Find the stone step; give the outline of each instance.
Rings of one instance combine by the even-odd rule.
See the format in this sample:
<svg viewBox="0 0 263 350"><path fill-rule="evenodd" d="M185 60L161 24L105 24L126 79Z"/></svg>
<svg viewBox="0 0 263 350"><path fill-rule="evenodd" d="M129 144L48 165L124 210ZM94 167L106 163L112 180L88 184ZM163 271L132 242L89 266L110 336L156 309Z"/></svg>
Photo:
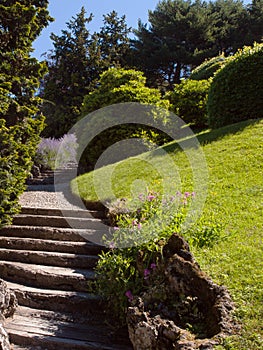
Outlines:
<svg viewBox="0 0 263 350"><path fill-rule="evenodd" d="M95 274L93 270L85 269L75 269L59 267L40 265L6 261L0 261L0 269L2 278L15 283L25 283L34 287L41 288L46 288L62 290L87 292L88 287L88 281L94 280Z"/></svg>
<svg viewBox="0 0 263 350"><path fill-rule="evenodd" d="M59 350L57 349L69 350L131 350L132 348L129 341L127 332L119 332L118 335L112 333L110 328L102 324L95 324L84 319L75 318L66 314L23 307L19 307L15 317L7 322L6 326L10 339L11 343L31 349L52 350Z"/></svg>
<svg viewBox="0 0 263 350"><path fill-rule="evenodd" d="M19 306L24 306L32 308L40 308L44 310L47 310L63 312L70 312L76 314L80 314L81 312L82 317L85 315L89 316L94 315L99 319L99 317L103 318L103 310L105 305L100 297L96 295L88 293L82 292L76 292L60 290L56 290L40 288L35 288L30 286L26 286L22 284L13 283L7 281L8 288L15 292L18 302Z"/></svg>
<svg viewBox="0 0 263 350"><path fill-rule="evenodd" d="M101 252L101 246L90 242L60 241L53 240L49 240L45 239L46 240L32 238L10 237L0 236L0 248L22 250L27 250L40 251L53 252L75 254L79 254L92 255L97 254Z"/></svg>
<svg viewBox="0 0 263 350"><path fill-rule="evenodd" d="M11 225L5 227L0 230L0 236L13 237L20 237L42 239L68 241L79 242L94 241L101 240L101 237L106 233L104 229L103 231L84 229L58 228L49 227L41 226L27 226Z"/></svg>
<svg viewBox="0 0 263 350"><path fill-rule="evenodd" d="M28 207L22 207L21 210L21 214L31 215L52 216L72 217L81 218L97 218L104 219L105 217L105 212L101 210L85 210L77 209L73 210L69 209L61 209L63 210L57 209L36 208Z"/></svg>
<svg viewBox="0 0 263 350"><path fill-rule="evenodd" d="M54 252L43 251L21 250L10 249L0 248L0 260L5 261L21 262L25 263L41 265L54 266L63 267L78 268L87 269L95 267L98 260L98 255L92 255L74 254Z"/></svg>
<svg viewBox="0 0 263 350"><path fill-rule="evenodd" d="M23 226L24 225L43 226L60 227L64 228L97 229L103 229L104 225L100 219L90 218L83 218L69 217L65 218L60 216L56 216L34 215L19 214L14 216L13 221L13 225L19 225Z"/></svg>

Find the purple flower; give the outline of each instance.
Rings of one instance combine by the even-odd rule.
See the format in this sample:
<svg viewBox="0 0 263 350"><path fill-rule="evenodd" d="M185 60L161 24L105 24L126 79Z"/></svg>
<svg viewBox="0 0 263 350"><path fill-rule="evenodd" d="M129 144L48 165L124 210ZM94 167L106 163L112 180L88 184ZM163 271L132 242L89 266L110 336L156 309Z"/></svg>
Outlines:
<svg viewBox="0 0 263 350"><path fill-rule="evenodd" d="M132 292L129 290L127 290L125 294L125 295L131 303L131 301L132 301L134 297L133 296Z"/></svg>
<svg viewBox="0 0 263 350"><path fill-rule="evenodd" d="M148 195L147 198L148 201L153 201L156 197L153 195Z"/></svg>
<svg viewBox="0 0 263 350"><path fill-rule="evenodd" d="M189 192L185 192L184 195L185 198L187 198L191 196L191 193Z"/></svg>
<svg viewBox="0 0 263 350"><path fill-rule="evenodd" d="M140 223L138 223L138 226L137 226L140 231L142 227L142 224Z"/></svg>
<svg viewBox="0 0 263 350"><path fill-rule="evenodd" d="M115 226L116 227L113 227L114 232L115 231L119 230L119 227Z"/></svg>
<svg viewBox="0 0 263 350"><path fill-rule="evenodd" d="M196 196L196 192L192 192L191 194L193 198Z"/></svg>
<svg viewBox="0 0 263 350"><path fill-rule="evenodd" d="M133 220L132 222L132 226L136 226L137 224L137 220Z"/></svg>
<svg viewBox="0 0 263 350"><path fill-rule="evenodd" d="M144 269L144 279L148 279L151 273L152 272L148 269Z"/></svg>
<svg viewBox="0 0 263 350"><path fill-rule="evenodd" d="M157 267L158 266L154 263L150 263L152 264L150 266L152 270L155 270Z"/></svg>

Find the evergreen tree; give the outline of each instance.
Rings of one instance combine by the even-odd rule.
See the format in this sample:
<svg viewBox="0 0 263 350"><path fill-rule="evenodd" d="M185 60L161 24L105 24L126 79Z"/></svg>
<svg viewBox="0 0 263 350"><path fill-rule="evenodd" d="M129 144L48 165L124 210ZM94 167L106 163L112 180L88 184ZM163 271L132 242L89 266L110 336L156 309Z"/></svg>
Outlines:
<svg viewBox="0 0 263 350"><path fill-rule="evenodd" d="M263 20L262 0L253 0L252 5L247 8L240 0L219 0L206 2L187 0L161 0L154 11L149 11L149 28L139 20L138 28L135 32L137 39L132 42L132 47L135 66L146 73L150 86L163 86L167 89L172 89L175 83L179 83L183 75L188 75L190 70L200 64L206 58L211 58L223 52L227 55L234 53L237 49L262 39L263 33L262 19Z"/></svg>
<svg viewBox="0 0 263 350"><path fill-rule="evenodd" d="M42 88L42 94L45 100L43 111L46 117L47 126L44 132L45 136L59 137L66 133L76 121L79 115L83 97L91 90L91 84L97 75L96 68L97 64L97 54L96 45L93 41L90 33L86 26L92 19L92 13L86 18L86 12L83 6L80 12L67 23L67 29L62 31L62 35L58 36L53 33L51 35L54 47L47 59L49 71L44 80Z"/></svg>
<svg viewBox="0 0 263 350"><path fill-rule="evenodd" d="M41 101L35 94L39 86L39 81L46 69L46 65L29 56L33 52L32 43L51 19L47 11L48 1L42 0L1 0L0 8L0 130L0 226L11 223L13 215L19 211L19 197L25 189L25 181L29 174L32 165L32 161L39 139L39 134L43 127L43 118L37 118Z"/></svg>
<svg viewBox="0 0 263 350"><path fill-rule="evenodd" d="M98 34L97 32L98 43L102 61L103 61L103 68L107 69L113 67L124 67L128 65L126 59L129 52L130 44L129 34L130 34L132 29L126 25L126 16L118 17L117 11L112 11L112 12L104 16L103 26Z"/></svg>
<svg viewBox="0 0 263 350"><path fill-rule="evenodd" d="M43 62L39 62L34 58L30 57L33 50L32 44L45 26L52 20L47 11L48 1L42 0L26 0L22 1L10 0L2 0L0 6L0 70L1 74L0 79L0 95L1 93L0 118L6 119L6 124L9 126L13 125L30 117L35 116L38 112L41 101L40 98L35 96L37 90L39 86L39 82L46 70L46 66Z"/></svg>

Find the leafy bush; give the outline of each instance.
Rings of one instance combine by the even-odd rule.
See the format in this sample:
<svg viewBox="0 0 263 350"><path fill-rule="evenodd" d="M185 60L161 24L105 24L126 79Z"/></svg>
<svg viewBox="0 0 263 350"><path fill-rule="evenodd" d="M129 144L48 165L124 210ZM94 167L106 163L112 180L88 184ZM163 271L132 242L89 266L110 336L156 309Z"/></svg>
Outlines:
<svg viewBox="0 0 263 350"><path fill-rule="evenodd" d="M30 172L32 164L32 158L34 155L39 139L39 133L43 127L43 119L33 120L28 120L24 122L8 128L5 126L5 122L2 118L0 121L0 227L7 224L11 224L11 216L19 211L19 197L25 189L25 182Z"/></svg>
<svg viewBox="0 0 263 350"><path fill-rule="evenodd" d="M173 105L174 112L186 122L202 128L207 126L207 111L206 109L208 92L211 84L211 80L192 80L188 79L182 81L181 84L176 84L173 92L168 93L170 101Z"/></svg>
<svg viewBox="0 0 263 350"><path fill-rule="evenodd" d="M263 118L263 105L262 101L263 91L262 76L263 78L263 44L256 44L252 47L245 47L237 52L228 62L226 66L217 73L214 78L209 92L207 105L208 111L209 125L214 128L250 119Z"/></svg>
<svg viewBox="0 0 263 350"><path fill-rule="evenodd" d="M113 229L110 236L105 237L106 244L109 246L110 250L101 254L96 269L98 277L95 283L96 291L106 298L109 304L111 315L115 315L117 320L125 323L125 313L129 302L135 295L139 295L148 288L153 273L163 262L163 248L173 234L181 232L189 210L189 206L194 199L195 193L186 192L182 194L178 192L174 195L168 198L164 198L157 193L153 192L149 192L145 194L140 194L138 199L123 206L124 200L116 204L113 208L114 213L118 213L120 209L124 214L118 214L116 225ZM211 246L217 242L221 237L222 228L212 220L202 219L182 235L192 244L198 247Z"/></svg>
<svg viewBox="0 0 263 350"><path fill-rule="evenodd" d="M112 68L102 74L99 83L98 88L85 97L82 110L83 117L90 113L98 110L103 107L124 102L136 102L144 104L157 106L168 110L170 105L168 100L163 100L160 93L157 89L152 89L145 86L146 80L141 71ZM157 130L145 126L142 119L142 125L136 124L125 124L110 128L95 137L90 143L82 156L80 163L83 169L88 170L93 169L99 156L110 146L124 139L128 139L132 137L145 139L147 144L148 142L160 144L164 143L168 140L167 136ZM83 137L85 138L84 132Z"/></svg>
<svg viewBox="0 0 263 350"><path fill-rule="evenodd" d="M63 168L72 162L76 162L76 151L77 147L76 136L73 134L65 134L62 138L58 139L52 138L42 138L38 146L36 155L35 159L35 163L42 168L54 170L57 167Z"/></svg>
<svg viewBox="0 0 263 350"><path fill-rule="evenodd" d="M189 77L189 79L194 80L206 80L214 76L215 74L218 70L226 65L228 58L227 59L224 55L220 55L207 60L206 60L200 65L194 69Z"/></svg>

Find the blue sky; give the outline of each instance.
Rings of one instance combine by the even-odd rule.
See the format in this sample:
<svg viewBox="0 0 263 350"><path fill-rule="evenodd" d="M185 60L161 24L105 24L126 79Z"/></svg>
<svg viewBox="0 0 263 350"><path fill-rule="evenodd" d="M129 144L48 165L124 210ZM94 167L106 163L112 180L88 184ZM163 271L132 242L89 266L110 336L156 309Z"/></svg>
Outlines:
<svg viewBox="0 0 263 350"><path fill-rule="evenodd" d="M148 10L154 10L159 1L157 0L82 0L49 0L49 11L51 16L55 18L55 22L51 23L48 28L44 29L38 39L34 42L33 46L35 50L32 55L39 59L43 59L40 55L52 48L52 42L49 37L52 31L60 36L61 30L66 29L66 24L71 18L73 16L80 12L81 7L84 6L88 14L93 13L94 17L91 23L89 23L88 28L91 32L98 31L103 23L103 15L115 10L119 16L126 15L126 19L127 25L136 29L139 17L146 24L148 17Z"/></svg>

